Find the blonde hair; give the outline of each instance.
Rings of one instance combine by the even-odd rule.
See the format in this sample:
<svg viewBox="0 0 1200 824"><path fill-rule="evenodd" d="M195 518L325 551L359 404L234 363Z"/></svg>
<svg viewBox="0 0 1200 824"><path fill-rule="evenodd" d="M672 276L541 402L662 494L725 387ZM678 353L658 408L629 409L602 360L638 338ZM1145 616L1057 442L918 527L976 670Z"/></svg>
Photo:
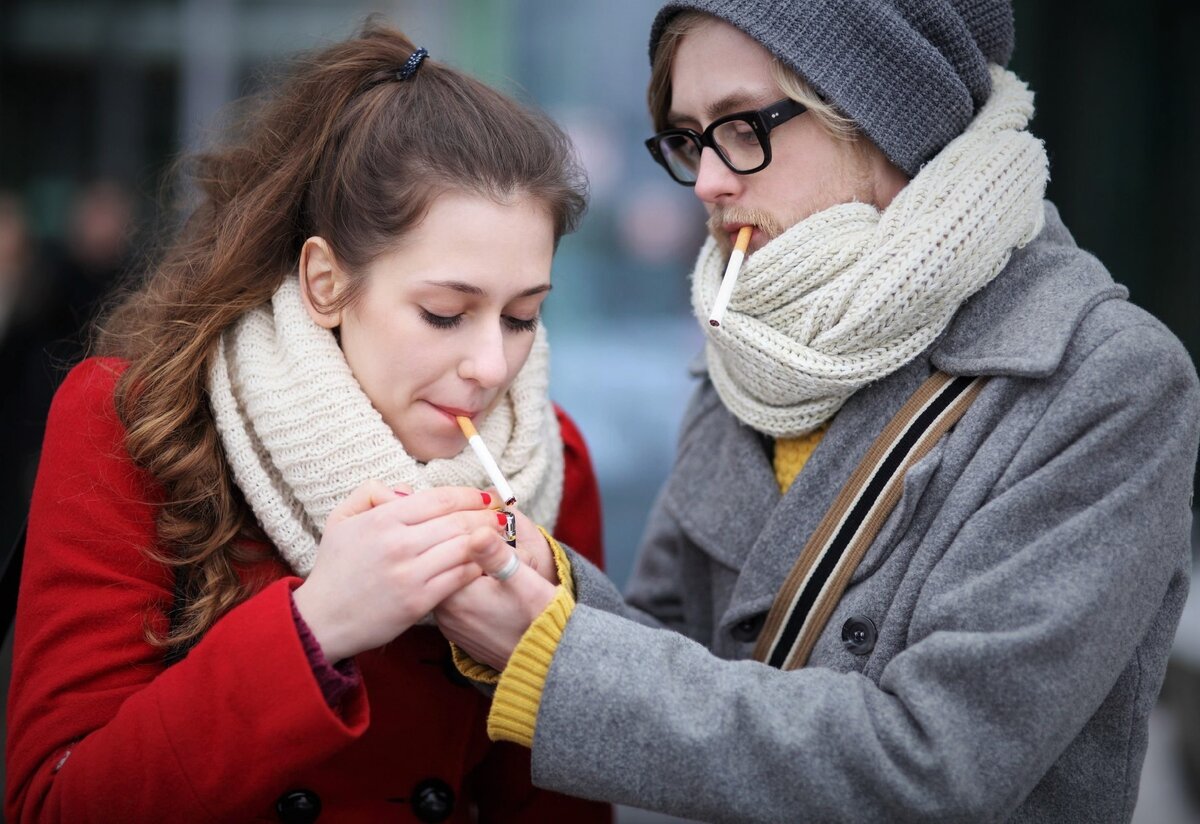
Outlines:
<svg viewBox="0 0 1200 824"><path fill-rule="evenodd" d="M702 21L720 19L706 13L692 10L679 13L666 24L655 49L647 95L648 106L655 131L671 127L666 118L671 106L671 71L676 52L683 36ZM773 61L772 75L782 94L806 107L816 121L832 136L842 141L856 145L862 143L863 134L856 124L819 95L812 86L795 71L776 57Z"/></svg>

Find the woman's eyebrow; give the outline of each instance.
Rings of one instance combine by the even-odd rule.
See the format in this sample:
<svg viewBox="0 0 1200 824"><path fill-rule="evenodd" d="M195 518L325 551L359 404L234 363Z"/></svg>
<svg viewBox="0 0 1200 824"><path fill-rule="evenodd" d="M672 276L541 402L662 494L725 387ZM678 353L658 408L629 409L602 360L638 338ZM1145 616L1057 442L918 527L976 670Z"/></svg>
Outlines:
<svg viewBox="0 0 1200 824"><path fill-rule="evenodd" d="M473 284L459 281L434 281L428 280L423 283L436 287L449 289L473 296L486 296L485 290ZM546 283L525 290L514 296L518 298L527 297L552 290L552 284Z"/></svg>

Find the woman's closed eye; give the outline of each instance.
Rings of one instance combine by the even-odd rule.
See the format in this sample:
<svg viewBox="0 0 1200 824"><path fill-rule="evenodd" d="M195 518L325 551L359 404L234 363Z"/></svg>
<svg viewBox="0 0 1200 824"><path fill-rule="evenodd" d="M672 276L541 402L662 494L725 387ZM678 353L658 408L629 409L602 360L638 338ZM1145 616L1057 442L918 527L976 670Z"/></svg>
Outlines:
<svg viewBox="0 0 1200 824"><path fill-rule="evenodd" d="M526 319L508 315L504 315L503 320L504 324L512 331L517 332L532 332L536 330L539 318L537 315Z"/></svg>
<svg viewBox="0 0 1200 824"><path fill-rule="evenodd" d="M422 319L431 326L437 329L450 329L454 328L460 324L462 320L463 314L459 314L448 316L439 315L422 308L420 310Z"/></svg>
<svg viewBox="0 0 1200 824"><path fill-rule="evenodd" d="M421 307L420 311L422 319L431 326L437 329L446 330L456 328L462 321L464 313L453 315L439 315ZM510 315L502 315L502 322L507 330L514 332L523 333L532 332L536 330L539 318L535 315L529 318L522 318Z"/></svg>

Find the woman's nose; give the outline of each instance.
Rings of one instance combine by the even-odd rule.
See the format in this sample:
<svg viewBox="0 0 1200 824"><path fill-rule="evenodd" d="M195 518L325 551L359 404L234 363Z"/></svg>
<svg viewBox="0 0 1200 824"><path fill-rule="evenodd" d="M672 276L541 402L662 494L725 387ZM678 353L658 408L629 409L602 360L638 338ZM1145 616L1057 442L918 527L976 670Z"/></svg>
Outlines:
<svg viewBox="0 0 1200 824"><path fill-rule="evenodd" d="M472 340L469 349L460 362L459 375L462 379L474 381L484 388L495 388L503 385L508 377L508 365L505 353L503 332L500 328L500 322L497 322L495 331L483 331Z"/></svg>

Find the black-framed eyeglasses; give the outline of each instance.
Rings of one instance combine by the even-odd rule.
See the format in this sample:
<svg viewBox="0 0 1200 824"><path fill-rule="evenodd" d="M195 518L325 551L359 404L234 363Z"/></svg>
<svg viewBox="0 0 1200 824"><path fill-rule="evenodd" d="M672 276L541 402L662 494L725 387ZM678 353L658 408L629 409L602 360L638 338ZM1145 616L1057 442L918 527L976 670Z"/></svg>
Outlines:
<svg viewBox="0 0 1200 824"><path fill-rule="evenodd" d="M772 158L769 134L772 130L805 111L805 105L786 98L759 110L734 113L715 120L701 133L691 129L667 129L646 140L646 145L655 161L662 165L676 182L686 186L694 186L697 179L702 150L706 146L713 149L729 169L738 174L749 174L760 171L770 163Z"/></svg>

